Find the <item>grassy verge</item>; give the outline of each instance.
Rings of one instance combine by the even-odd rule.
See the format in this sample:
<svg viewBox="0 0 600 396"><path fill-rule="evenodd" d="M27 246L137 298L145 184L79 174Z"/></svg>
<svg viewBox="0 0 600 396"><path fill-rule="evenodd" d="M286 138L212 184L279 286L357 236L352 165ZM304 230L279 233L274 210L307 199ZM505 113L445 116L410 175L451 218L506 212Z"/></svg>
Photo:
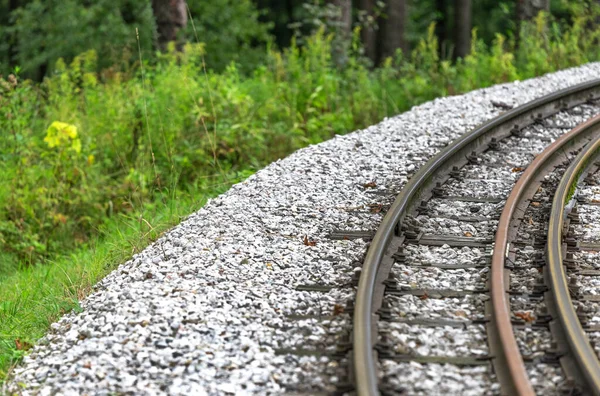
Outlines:
<svg viewBox="0 0 600 396"><path fill-rule="evenodd" d="M224 191L225 185L205 191L197 191L192 194L169 197L159 205L140 213L119 216L105 225L93 242L73 252L67 256L58 257L42 265L29 266L9 275L0 278L0 379L4 378L15 364L40 337L44 335L50 324L66 313L80 308L78 302L92 291L93 286L111 271L159 237L162 233L180 222L183 218L201 207L207 199Z"/></svg>
<svg viewBox="0 0 600 396"><path fill-rule="evenodd" d="M97 54L87 51L68 65L59 60L51 77L39 86L14 77L0 78L0 130L9 131L0 135L0 381L11 367L60 315L78 307L77 301L86 295L97 281L205 201L261 167L304 146L378 122L382 118L434 98L537 75L599 59L598 43L600 31L593 28L594 15L582 15L568 28L549 24L542 14L532 25L525 26L519 49L500 36L491 48L475 38L470 55L456 63L439 58L433 29L409 56L398 55L375 70L369 69L359 53L349 53L347 64L340 68L331 59L332 37L320 33L306 40L304 48L292 47L282 52L270 50L265 54L265 64L250 75L241 74L233 63L222 73L204 72L201 45L189 45L181 52L172 51L161 55L155 64L119 65L97 73Z"/></svg>

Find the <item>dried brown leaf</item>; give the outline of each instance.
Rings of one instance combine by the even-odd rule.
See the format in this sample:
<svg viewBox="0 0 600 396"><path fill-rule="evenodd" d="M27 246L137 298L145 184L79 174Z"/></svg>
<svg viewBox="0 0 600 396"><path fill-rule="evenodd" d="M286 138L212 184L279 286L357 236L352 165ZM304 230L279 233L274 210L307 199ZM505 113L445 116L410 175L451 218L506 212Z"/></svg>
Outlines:
<svg viewBox="0 0 600 396"><path fill-rule="evenodd" d="M382 204L372 204L374 205L369 205L370 207L370 212L373 213L380 213L382 209Z"/></svg>
<svg viewBox="0 0 600 396"><path fill-rule="evenodd" d="M341 314L344 313L344 308L343 306L339 304L335 304L334 307L333 312L333 316L336 316Z"/></svg>
<svg viewBox="0 0 600 396"><path fill-rule="evenodd" d="M310 240L305 234L303 242L305 246L316 246L316 241Z"/></svg>
<svg viewBox="0 0 600 396"><path fill-rule="evenodd" d="M532 312L515 312L515 316L529 323L534 321L535 319L535 317L530 313Z"/></svg>
<svg viewBox="0 0 600 396"><path fill-rule="evenodd" d="M33 346L33 345L29 343L18 338L16 339L15 340L15 345L17 350L21 350L26 351L32 348Z"/></svg>

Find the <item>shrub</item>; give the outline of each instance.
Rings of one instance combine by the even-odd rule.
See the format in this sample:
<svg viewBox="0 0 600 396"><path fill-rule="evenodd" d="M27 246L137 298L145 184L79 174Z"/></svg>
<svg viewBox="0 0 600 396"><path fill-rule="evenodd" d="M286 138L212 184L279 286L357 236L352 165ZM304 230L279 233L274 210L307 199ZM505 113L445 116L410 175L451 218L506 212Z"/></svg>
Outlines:
<svg viewBox="0 0 600 396"><path fill-rule="evenodd" d="M93 50L78 55L68 64L60 58L42 85L19 81L13 76L0 81L0 127L10 133L0 135L0 183L0 257L13 266L40 263L81 246L97 236L98 231L117 216L159 207L170 196L182 193L189 195L230 184L296 149L365 126L433 98L518 79L598 59L598 33L592 33L591 16L579 15L571 27L558 27L542 15L527 29L520 47L515 50L513 42L499 35L490 48L474 34L471 54L455 64L439 58L433 25L412 54L398 53L394 59L387 59L380 68L371 71L359 55L358 30L346 65L340 69L331 58L333 37L320 30L299 46L294 43L283 52L270 48L264 55L263 64L248 75L232 62L222 72L206 71L202 63L207 46L188 43L180 53L171 48L155 60L127 68L106 68L98 72L99 55Z"/></svg>

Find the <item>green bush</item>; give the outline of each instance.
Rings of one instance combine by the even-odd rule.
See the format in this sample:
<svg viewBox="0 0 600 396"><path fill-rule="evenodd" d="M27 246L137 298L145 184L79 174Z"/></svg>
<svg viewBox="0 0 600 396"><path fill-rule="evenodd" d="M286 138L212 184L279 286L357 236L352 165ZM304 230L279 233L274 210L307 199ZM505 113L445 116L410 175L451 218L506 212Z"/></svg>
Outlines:
<svg viewBox="0 0 600 396"><path fill-rule="evenodd" d="M0 21L0 73L8 70L9 42L12 43L15 58L11 61L21 66L22 75L40 80L49 73L60 57L69 62L81 53L94 49L98 55L100 69L113 68L126 68L131 61L138 58L137 28L139 33L140 46L147 59L154 60L153 44L156 37L155 22L150 0L99 0L95 1L71 0L30 0L22 3L21 7L12 12L8 21ZM245 72L250 72L262 62L266 46L272 39L269 32L272 25L258 20L261 14L251 0L217 0L213 1L188 1L193 20L180 35L191 42L198 40L204 43L207 51L206 64L208 68L220 71L233 61L243 65Z"/></svg>
<svg viewBox="0 0 600 396"><path fill-rule="evenodd" d="M211 1L187 1L193 20L188 25L184 34L189 42L200 41L206 45L206 64L208 68L219 71L224 70L230 62L235 62L241 66L244 72L250 72L262 63L266 46L273 40L269 32L272 27L272 23L263 22L258 19L265 11L259 11L252 0L215 0Z"/></svg>
<svg viewBox="0 0 600 396"><path fill-rule="evenodd" d="M593 30L594 13L579 15L570 27L560 27L542 15L524 30L521 46L515 51L513 42L499 35L490 48L474 35L471 54L455 64L439 58L433 26L412 53L386 60L380 69L370 70L359 56L358 30L346 65L340 69L332 59L332 36L319 31L300 47L295 44L282 52L272 49L263 53L263 64L248 75L232 62L221 72L205 71L203 59L207 47L203 44L187 44L180 53L171 48L155 60L127 68L99 68L97 51L89 51L77 56L68 65L60 58L42 85L16 81L14 75L0 82L0 127L9 132L0 136L0 183L0 257L5 262L0 271L9 272L18 266L42 262L92 242L102 227L121 214L142 213L147 208L157 208L170 195L210 189L213 185L229 184L293 150L366 126L432 98L536 75L598 59L598 33Z"/></svg>
<svg viewBox="0 0 600 396"><path fill-rule="evenodd" d="M136 57L138 45L134 28L140 29L140 46L147 51L151 49L155 29L153 13L148 0L99 0L91 2L84 2L80 0L34 0L14 11L12 17L16 22L4 33L12 40L16 42L17 56L16 62L28 76L36 76L41 70L43 78L44 69L52 67L59 58L72 59L82 52L93 49L98 53L102 67L108 67L120 61L131 61L131 51Z"/></svg>

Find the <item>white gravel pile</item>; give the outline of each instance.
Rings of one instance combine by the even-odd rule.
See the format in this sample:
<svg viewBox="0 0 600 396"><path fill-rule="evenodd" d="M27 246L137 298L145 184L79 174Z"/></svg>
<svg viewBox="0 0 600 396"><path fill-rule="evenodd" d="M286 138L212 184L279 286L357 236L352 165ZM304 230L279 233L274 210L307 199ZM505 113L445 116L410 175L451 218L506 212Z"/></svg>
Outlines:
<svg viewBox="0 0 600 396"><path fill-rule="evenodd" d="M522 82L500 85L453 97L437 99L371 127L299 151L271 165L210 202L141 253L117 269L98 285L96 292L82 302L83 312L63 317L16 370L6 389L27 394L108 394L117 393L156 394L313 393L333 391L346 369L341 361L328 355L351 326L350 314L343 312L347 302L353 299L352 277L366 250L367 240L333 240L328 236L333 230L375 231L384 213L373 208L388 206L413 172L445 145L462 134L503 112L492 101L517 106L554 91L600 76L600 62ZM460 382L461 371L407 364L434 377L422 383L422 376L407 374L405 366L393 368L409 380L421 381L413 389L450 392L479 389L488 372L475 368L468 384ZM334 288L324 292L295 290L298 285L326 284ZM454 337L453 329L443 329L430 337ZM480 276L476 270L463 272L459 277ZM482 352L488 347L481 338ZM402 331L400 323L394 330Z"/></svg>

